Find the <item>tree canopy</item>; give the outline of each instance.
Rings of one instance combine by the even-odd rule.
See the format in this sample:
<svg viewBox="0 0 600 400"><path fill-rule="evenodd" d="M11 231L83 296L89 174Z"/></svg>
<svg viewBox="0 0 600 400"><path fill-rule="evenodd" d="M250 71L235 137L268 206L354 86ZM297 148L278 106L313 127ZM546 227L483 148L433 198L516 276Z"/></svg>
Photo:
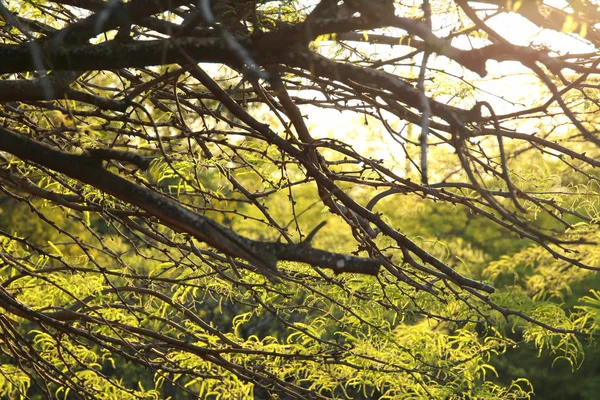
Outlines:
<svg viewBox="0 0 600 400"><path fill-rule="evenodd" d="M534 370L516 369L509 356L522 349L550 364L564 364L575 371L583 363L587 344L600 334L599 238L599 98L600 4L591 0L404 0L200 0L196 2L173 0L8 0L0 2L0 332L0 396L14 398L279 398L283 399L334 398L526 398L543 389L532 384Z"/></svg>

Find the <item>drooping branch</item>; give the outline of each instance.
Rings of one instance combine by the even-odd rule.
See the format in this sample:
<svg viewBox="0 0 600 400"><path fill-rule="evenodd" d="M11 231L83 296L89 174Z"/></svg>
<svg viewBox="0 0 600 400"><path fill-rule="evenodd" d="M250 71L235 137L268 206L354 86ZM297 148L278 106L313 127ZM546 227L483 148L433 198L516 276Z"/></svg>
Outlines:
<svg viewBox="0 0 600 400"><path fill-rule="evenodd" d="M0 150L10 153L24 160L36 163L93 186L123 201L140 208L159 219L162 223L178 232L187 233L232 257L239 257L252 263L262 273L271 278L276 269L277 261L296 261L331 269L337 273L354 272L372 275L377 275L380 263L375 259L350 256L309 248L302 244L289 244L274 242L262 242L249 239L238 234L209 218L192 212L173 201L155 192L135 184L104 169L99 157L87 155L76 155L63 152L0 127Z"/></svg>
<svg viewBox="0 0 600 400"><path fill-rule="evenodd" d="M490 285L465 277L420 247L406 236L392 228L377 215L366 209L354 200L329 179L311 162L305 154L288 141L280 137L265 124L260 123L245 111L239 104L234 101L202 70L196 66L192 71L197 79L201 82L239 119L258 132L270 143L275 145L293 157L296 161L306 168L307 172L315 181L319 185L326 189L346 207L369 222L377 226L380 231L394 239L406 251L411 251L425 262L432 265L457 284L472 287L492 294L495 289Z"/></svg>

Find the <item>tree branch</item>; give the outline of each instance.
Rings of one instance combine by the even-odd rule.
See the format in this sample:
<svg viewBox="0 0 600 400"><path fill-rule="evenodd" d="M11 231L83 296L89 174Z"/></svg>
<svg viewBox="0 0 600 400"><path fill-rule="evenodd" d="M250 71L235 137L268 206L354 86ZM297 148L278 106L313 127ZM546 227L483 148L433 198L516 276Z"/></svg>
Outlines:
<svg viewBox="0 0 600 400"><path fill-rule="evenodd" d="M269 277L276 271L277 261L297 261L320 267L333 269L336 273L351 272L373 275L377 275L380 265L379 260L344 255L316 249L307 249L305 245L257 241L246 238L219 224L207 217L194 213L175 202L155 192L135 184L104 169L99 158L83 155L76 155L63 152L0 127L0 150L8 152L24 160L33 162L44 166L93 186L123 201L145 210L175 231L188 233L197 239L231 256L243 258L255 265L261 273Z"/></svg>

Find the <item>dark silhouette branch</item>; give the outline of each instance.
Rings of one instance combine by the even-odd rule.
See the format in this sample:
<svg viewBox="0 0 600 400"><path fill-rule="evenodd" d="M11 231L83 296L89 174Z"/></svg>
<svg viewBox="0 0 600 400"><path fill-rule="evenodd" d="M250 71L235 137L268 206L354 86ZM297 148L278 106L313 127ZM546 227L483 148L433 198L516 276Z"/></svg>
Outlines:
<svg viewBox="0 0 600 400"><path fill-rule="evenodd" d="M378 274L380 262L376 260L343 255L316 249L307 249L303 244L289 244L273 242L259 242L241 236L211 219L193 212L157 193L135 184L104 169L101 164L101 158L93 156L68 154L9 131L0 127L0 150L8 152L24 160L36 163L93 186L106 193L146 211L177 232L187 233L230 256L237 257L247 260L256 266L260 272L268 276L274 272L278 261L297 261L320 267L333 269L336 273L353 272L374 275Z"/></svg>

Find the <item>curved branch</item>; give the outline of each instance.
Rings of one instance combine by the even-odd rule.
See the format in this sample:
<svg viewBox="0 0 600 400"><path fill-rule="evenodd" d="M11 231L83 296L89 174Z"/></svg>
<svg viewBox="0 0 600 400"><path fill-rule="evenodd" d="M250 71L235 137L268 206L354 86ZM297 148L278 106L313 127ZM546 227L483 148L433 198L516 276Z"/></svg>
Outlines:
<svg viewBox="0 0 600 400"><path fill-rule="evenodd" d="M239 257L252 263L261 273L270 278L274 278L277 261L296 261L333 270L337 273L350 272L375 275L379 272L380 262L375 259L355 257L316 249L308 249L302 244L290 244L274 242L260 242L246 238L207 217L195 213L181 206L175 202L155 192L135 184L104 169L99 158L86 155L74 155L60 151L0 127L0 150L8 152L24 160L34 162L91 185L121 200L136 206L155 216L164 224L176 231L188 233L197 239L233 257Z"/></svg>

